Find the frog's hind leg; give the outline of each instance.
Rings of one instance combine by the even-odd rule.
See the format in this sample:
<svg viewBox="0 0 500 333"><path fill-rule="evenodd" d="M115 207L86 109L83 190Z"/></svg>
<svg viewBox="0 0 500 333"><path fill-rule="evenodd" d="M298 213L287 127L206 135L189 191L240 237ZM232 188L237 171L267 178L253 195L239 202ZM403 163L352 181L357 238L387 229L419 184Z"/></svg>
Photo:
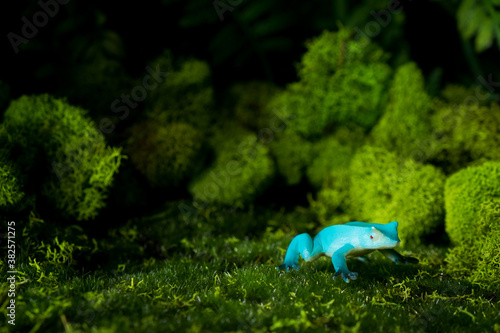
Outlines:
<svg viewBox="0 0 500 333"><path fill-rule="evenodd" d="M383 250L379 250L382 254L392 261L398 264L398 263L407 264L416 264L419 262L418 259L411 257L406 257L400 254L396 251L392 249L381 249Z"/></svg>
<svg viewBox="0 0 500 333"><path fill-rule="evenodd" d="M303 233L293 238L287 250L285 257L284 263L276 268L280 269L284 268L288 269L292 268L299 269L298 262L300 254L304 260L309 261L313 260L321 254L322 250L319 246L313 246L313 241L309 234Z"/></svg>

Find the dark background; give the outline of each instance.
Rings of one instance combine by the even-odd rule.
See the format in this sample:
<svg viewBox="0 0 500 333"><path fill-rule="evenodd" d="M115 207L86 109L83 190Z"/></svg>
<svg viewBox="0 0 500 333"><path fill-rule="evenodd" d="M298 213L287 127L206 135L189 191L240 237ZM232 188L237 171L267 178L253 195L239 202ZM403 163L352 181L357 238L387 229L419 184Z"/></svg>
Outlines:
<svg viewBox="0 0 500 333"><path fill-rule="evenodd" d="M110 1L72 1L65 5L60 5L59 11L26 45L21 45L19 54L15 54L6 35L10 32L21 34L23 15L31 21L34 14L41 9L37 1L10 2L2 9L0 79L10 84L13 99L22 94L49 92L56 93L65 87L67 72L82 63L81 52L91 45L111 43L107 47L111 57L116 57L123 66L123 70L130 76L140 76L146 64L165 49L170 49L176 57L195 57L209 62L217 93L234 82L256 79L272 81L280 85L293 81L296 74L294 65L305 51L304 42L325 29L336 30L338 22L363 29L365 23L375 19L369 13L374 9L383 10L389 1L279 1L248 0L224 13L224 20L220 21L212 1L191 0L187 1L174 0L115 3ZM487 74L493 71L498 50L495 46L478 55L470 52L472 41L463 41L457 31L456 14L457 1L402 1L403 13L403 23L397 23L395 18L373 39L393 55L392 63L410 59L416 61L426 76L441 75L440 83L453 82L472 85L479 74ZM114 32L119 40L105 41L107 32Z"/></svg>

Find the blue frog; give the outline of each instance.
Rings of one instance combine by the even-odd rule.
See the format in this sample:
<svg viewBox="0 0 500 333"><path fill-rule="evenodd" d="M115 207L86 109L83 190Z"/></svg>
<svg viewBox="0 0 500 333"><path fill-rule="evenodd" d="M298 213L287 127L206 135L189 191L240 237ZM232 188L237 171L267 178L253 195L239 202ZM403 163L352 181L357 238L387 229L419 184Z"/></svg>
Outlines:
<svg viewBox="0 0 500 333"><path fill-rule="evenodd" d="M279 269L298 269L299 253L305 261L311 261L323 255L330 256L335 270L334 279L341 276L345 282L356 279L358 274L349 270L346 264L346 258L361 257L377 250L383 254L389 259L396 263L418 263L417 258L407 257L403 256L394 250L400 243L397 230L398 224L396 221L384 224L359 222L357 221L340 225L336 225L325 228L316 235L313 241L309 234L305 233L299 235L293 238L287 250L285 257L284 263L276 268Z"/></svg>

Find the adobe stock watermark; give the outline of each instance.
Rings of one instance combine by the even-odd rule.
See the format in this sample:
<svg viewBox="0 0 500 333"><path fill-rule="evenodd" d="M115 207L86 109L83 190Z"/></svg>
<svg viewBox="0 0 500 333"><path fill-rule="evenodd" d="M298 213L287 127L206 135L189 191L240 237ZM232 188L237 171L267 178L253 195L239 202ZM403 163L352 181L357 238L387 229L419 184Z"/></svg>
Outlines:
<svg viewBox="0 0 500 333"><path fill-rule="evenodd" d="M138 107L139 103L143 102L147 97L149 93L158 87L158 85L162 83L168 75L168 72L162 72L160 69L158 64L155 71L149 65L145 69L148 74L145 75L142 80L142 84L137 85L130 90L130 94L122 93L119 98L113 100L110 106L111 112L116 114L121 113L118 117L120 120L124 120L130 115L130 110ZM99 128L102 133L109 134L113 132L116 126L111 119L106 117L101 119L99 122Z"/></svg>
<svg viewBox="0 0 500 333"><path fill-rule="evenodd" d="M41 9L32 15L31 20L24 16L21 19L23 24L20 33L8 32L7 37L16 55L20 51L19 46L27 43L38 35L39 29L44 27L48 24L49 20L57 15L60 9L60 5L66 5L70 0L41 0L37 2Z"/></svg>
<svg viewBox="0 0 500 333"><path fill-rule="evenodd" d="M224 14L228 11L233 13L234 9L242 4L243 0L230 0L224 1L218 0L214 0L213 2L213 6L221 22L224 20Z"/></svg>

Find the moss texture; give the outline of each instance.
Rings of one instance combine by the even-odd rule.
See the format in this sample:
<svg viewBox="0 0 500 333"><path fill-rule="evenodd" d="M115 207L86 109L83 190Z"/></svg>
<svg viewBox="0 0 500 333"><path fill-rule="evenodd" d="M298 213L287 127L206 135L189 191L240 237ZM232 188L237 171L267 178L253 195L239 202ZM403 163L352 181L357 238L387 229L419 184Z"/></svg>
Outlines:
<svg viewBox="0 0 500 333"><path fill-rule="evenodd" d="M390 90L390 100L383 116L373 130L372 135L374 145L381 146L395 152L400 156L407 158L410 157L422 162L426 159L428 152L425 145L427 139L431 137L430 112L431 101L425 90L425 84L423 76L415 63L408 63L397 68Z"/></svg>
<svg viewBox="0 0 500 333"><path fill-rule="evenodd" d="M250 203L266 188L274 175L275 169L267 147L259 143L257 136L239 129L236 124L225 126L225 130L220 130L216 137L212 139L212 144L215 149L215 160L203 173L191 182L189 189L195 200L201 203L210 203L241 207Z"/></svg>
<svg viewBox="0 0 500 333"><path fill-rule="evenodd" d="M480 212L483 204L491 200L495 200L500 194L499 182L500 176L500 162L487 162L482 165L466 168L454 174L447 179L445 189L446 219L446 230L453 243L458 244L465 240L475 237L475 226L483 216Z"/></svg>
<svg viewBox="0 0 500 333"><path fill-rule="evenodd" d="M127 148L127 152L132 162L135 166L148 180L150 185L154 187L176 186L180 183L193 176L204 164L199 162L203 160L202 133L192 126L185 123L164 123L153 120L148 120L135 126L131 130L132 133L128 142Z"/></svg>
<svg viewBox="0 0 500 333"><path fill-rule="evenodd" d="M170 52L166 51L151 63L151 69L159 79L158 86L155 87L147 97L146 103L150 116L163 123L178 122L190 124L199 129L203 129L210 125L214 118L213 109L213 89L210 83L210 70L206 62L195 59L180 61L178 65L174 65L173 57Z"/></svg>
<svg viewBox="0 0 500 333"><path fill-rule="evenodd" d="M500 132L500 106L497 104L492 104L488 107L474 104L469 105L465 104L441 104L437 105L437 109L432 119L435 134L438 139L434 141L431 158L433 162L439 165L449 173L457 171L461 168L474 164L479 164L487 160L500 160L500 139L498 135Z"/></svg>
<svg viewBox="0 0 500 333"><path fill-rule="evenodd" d="M0 161L0 207L4 208L17 204L20 200L24 198L24 193L21 188L18 177L17 178L17 173L13 166L9 163L4 161Z"/></svg>
<svg viewBox="0 0 500 333"><path fill-rule="evenodd" d="M432 165L424 165L409 159L401 159L394 153L390 152L383 148L365 146L357 152L351 163L350 169L351 175L351 183L350 198L353 214L359 214L360 220L381 223L387 223L394 220L399 222L398 231L403 244L415 244L420 242L421 237L432 232L443 222L444 214L444 200L443 196L445 177L443 173Z"/></svg>
<svg viewBox="0 0 500 333"><path fill-rule="evenodd" d="M471 226L467 232L467 237L456 245L447 255L446 260L450 266L450 270L456 275L466 278L473 283L481 286L487 289L491 289L500 284L500 275L498 274L500 270L500 201L495 198L491 198L482 203L477 214L477 221Z"/></svg>
<svg viewBox="0 0 500 333"><path fill-rule="evenodd" d="M94 218L105 205L107 190L112 183L114 174L117 172L122 156L119 149L107 146L102 133L98 131L83 109L69 105L66 101L54 98L48 95L24 96L12 102L4 115L4 126L9 135L9 139L16 152L21 153L17 161L23 172L31 175L30 180L36 183L40 183L43 188L42 193L63 213L78 220L85 220Z"/></svg>
<svg viewBox="0 0 500 333"><path fill-rule="evenodd" d="M298 135L292 132L285 131L277 137L277 139L272 141L269 146L273 155L276 160L277 170L285 179L287 185L294 185L299 184L303 177L307 166L311 161L312 155L311 148L312 144L308 141L303 139Z"/></svg>
<svg viewBox="0 0 500 333"><path fill-rule="evenodd" d="M338 139L338 134L324 138L313 145L314 158L308 166L307 171L307 177L310 183L318 189L316 200L311 200L311 208L316 214L322 225L326 225L335 224L341 222L346 222L350 219L342 214L347 210L349 203L350 177L350 164L355 152L355 148L345 144L341 144Z"/></svg>
<svg viewBox="0 0 500 333"><path fill-rule="evenodd" d="M339 32L330 32L326 31L316 38L307 43L307 51L298 67L300 81L290 84L285 91L272 102L271 106L278 109L287 109L292 115L289 128L306 138L316 137L322 134L328 126L336 123L343 124L356 124L368 128L372 127L382 113L382 104L385 98L392 70L385 62L387 56L383 51L373 44L367 44L353 39L354 32L346 28L342 28Z"/></svg>
<svg viewBox="0 0 500 333"><path fill-rule="evenodd" d="M419 265L396 265L377 255L372 255L369 263L349 262L350 268L360 273L359 279L347 284L340 280L333 280L331 261L324 258L309 264L302 262L299 271L277 271L274 267L282 262L286 247L295 233L309 230L296 213L291 214L244 211L232 212L217 210L185 220L174 205L163 213L142 219L110 231L111 238L88 240L68 237L68 231L82 235L77 229L64 231L57 227L46 231L57 233L57 239L20 258L18 292L16 296L16 330L38 332L67 330L112 332L133 331L148 331L152 332L201 330L230 331L242 330L287 332L308 330L321 332L350 330L384 332L396 330L407 332L438 331L490 331L499 320L500 304L491 297L499 289L485 290L466 281L452 278L443 267L443 249L422 246L418 251ZM100 255L109 254L109 248L121 248L107 265L91 273L82 274L74 268L82 250ZM43 232L46 223L33 215L23 225L30 228L27 235ZM148 250L151 240L168 256L164 259L153 258ZM267 225L251 238L247 238L248 232ZM2 293L9 287L5 281L0 285ZM6 320L4 309L0 314L2 320ZM4 258L0 258L0 265L3 269ZM236 225L240 228L226 228Z"/></svg>

